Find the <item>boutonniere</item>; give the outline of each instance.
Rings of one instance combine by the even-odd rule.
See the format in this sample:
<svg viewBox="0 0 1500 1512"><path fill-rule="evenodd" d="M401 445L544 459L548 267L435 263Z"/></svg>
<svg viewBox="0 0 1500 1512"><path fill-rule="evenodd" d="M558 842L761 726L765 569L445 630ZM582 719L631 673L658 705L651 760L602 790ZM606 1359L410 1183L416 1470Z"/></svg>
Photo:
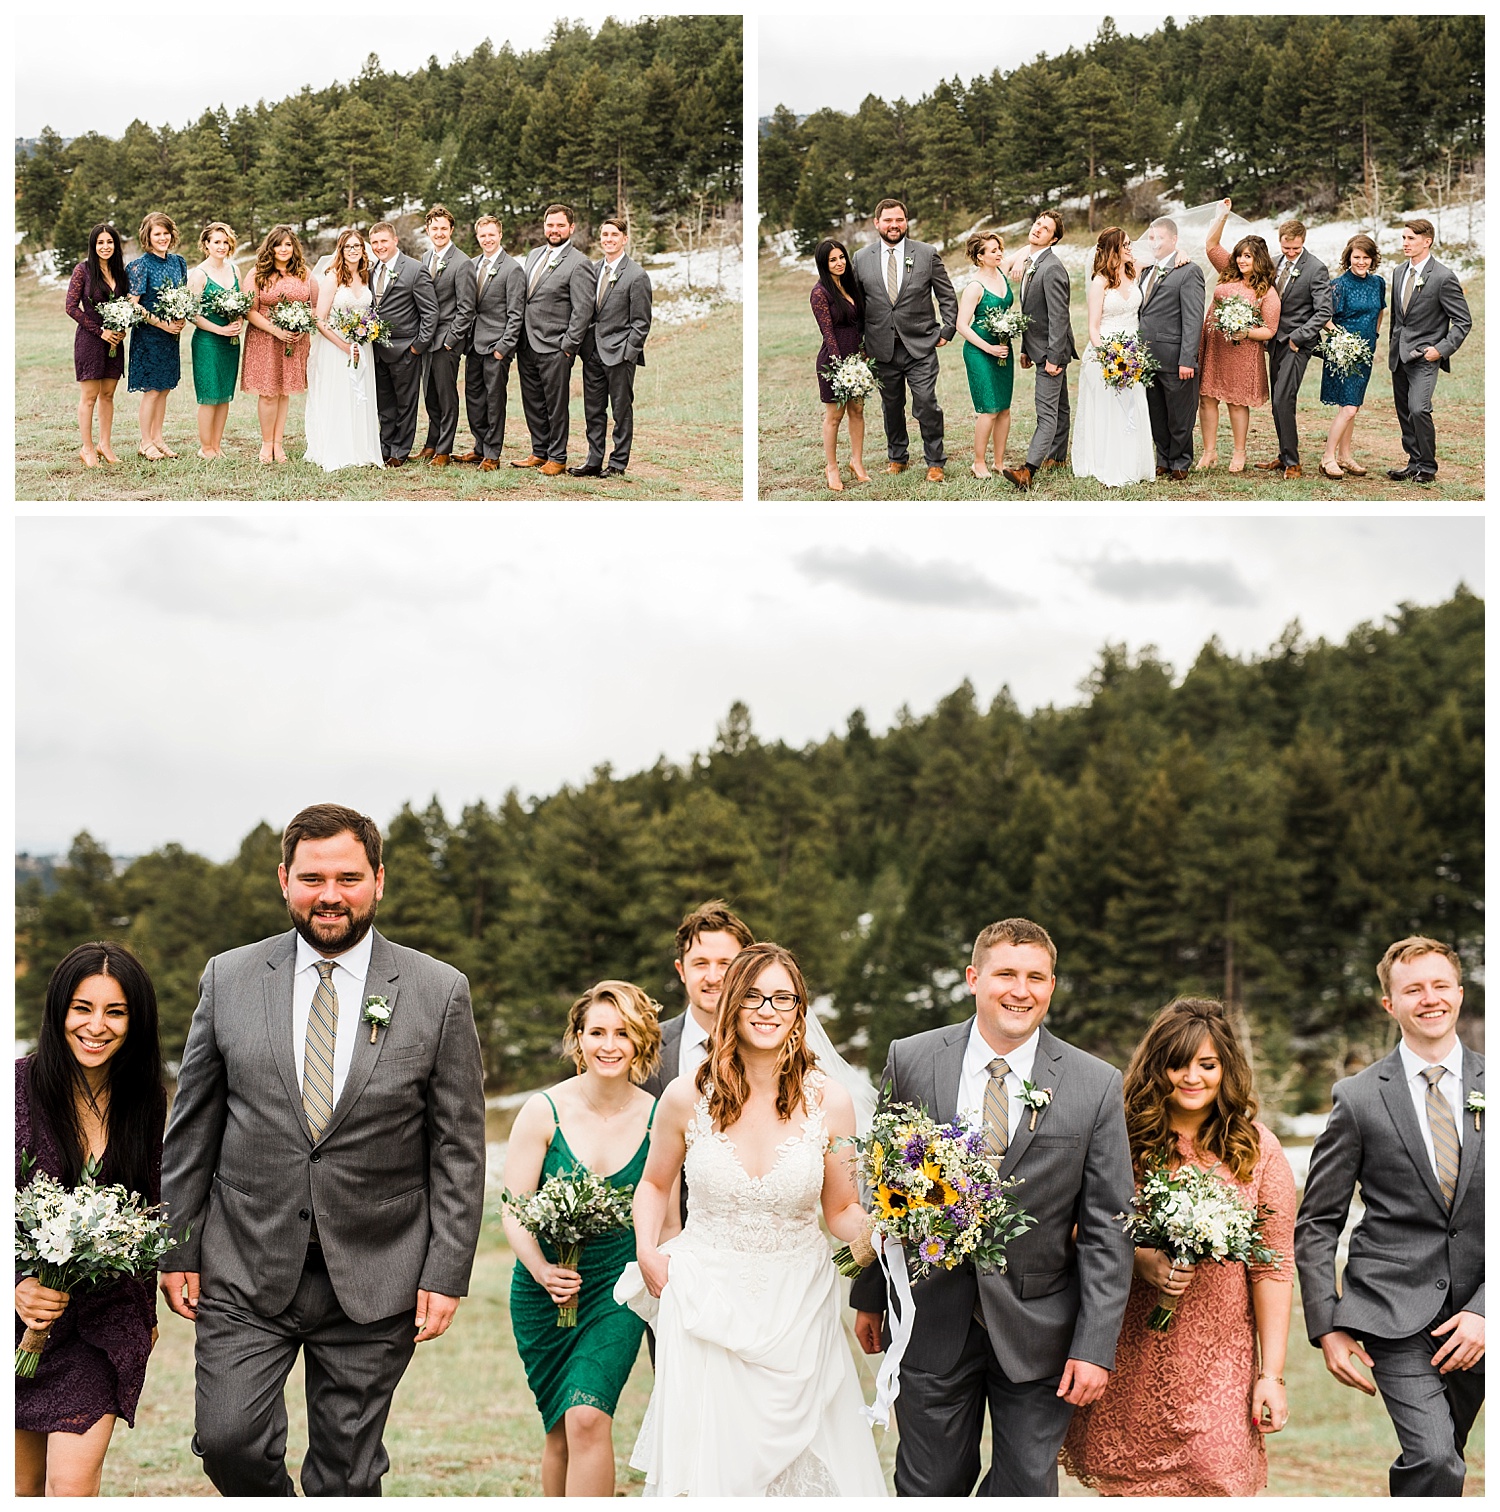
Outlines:
<svg viewBox="0 0 1500 1512"><path fill-rule="evenodd" d="M1413 286L1415 290L1419 290L1424 286L1425 280L1425 274L1418 275Z"/></svg>
<svg viewBox="0 0 1500 1512"><path fill-rule="evenodd" d="M361 1020L371 1024L370 1043L375 1043L379 1029L388 1025L392 1017L393 1011L386 996L372 995L366 998Z"/></svg>
<svg viewBox="0 0 1500 1512"><path fill-rule="evenodd" d="M1023 1103L1032 1110L1029 1126L1030 1131L1035 1131L1038 1114L1049 1105L1053 1095L1053 1088L1038 1088L1028 1080L1023 1082L1020 1098Z"/></svg>
<svg viewBox="0 0 1500 1512"><path fill-rule="evenodd" d="M1483 1092L1475 1091L1469 1094L1465 1104L1465 1110L1474 1114L1474 1129L1479 1132L1481 1126L1481 1117L1485 1110L1485 1098Z"/></svg>
<svg viewBox="0 0 1500 1512"><path fill-rule="evenodd" d="M1301 269L1294 266L1290 273L1290 280L1294 280L1300 276Z"/></svg>
<svg viewBox="0 0 1500 1512"><path fill-rule="evenodd" d="M444 270L447 264L446 254L442 259L434 263L433 270L433 276L434 278Z"/></svg>
<svg viewBox="0 0 1500 1512"><path fill-rule="evenodd" d="M907 270L910 270L914 268L914 258L908 254L904 261L904 265Z"/></svg>

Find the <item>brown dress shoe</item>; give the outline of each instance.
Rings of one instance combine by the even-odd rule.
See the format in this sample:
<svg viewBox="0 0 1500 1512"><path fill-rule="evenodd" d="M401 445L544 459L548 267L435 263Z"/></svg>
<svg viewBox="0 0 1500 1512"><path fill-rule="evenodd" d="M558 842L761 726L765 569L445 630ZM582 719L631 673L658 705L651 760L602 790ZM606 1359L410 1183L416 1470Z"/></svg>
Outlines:
<svg viewBox="0 0 1500 1512"><path fill-rule="evenodd" d="M391 468L396 468L405 465L407 458L390 457L386 459L385 466Z"/></svg>
<svg viewBox="0 0 1500 1512"><path fill-rule="evenodd" d="M563 474L566 470L565 463L548 459L540 468L541 475L551 477Z"/></svg>
<svg viewBox="0 0 1500 1512"><path fill-rule="evenodd" d="M424 460L431 459L435 454L435 448L431 447L424 447L419 454L419 458Z"/></svg>
<svg viewBox="0 0 1500 1512"><path fill-rule="evenodd" d="M889 461L886 467L887 474L899 474L907 470L908 464L907 462Z"/></svg>
<svg viewBox="0 0 1500 1512"><path fill-rule="evenodd" d="M1033 473L1030 467L1024 464L1016 468L1004 468L1002 475L1017 488L1023 491L1028 490L1032 481Z"/></svg>
<svg viewBox="0 0 1500 1512"><path fill-rule="evenodd" d="M452 456L451 460L457 464L470 464L481 463L484 459L480 452L472 450L466 453Z"/></svg>
<svg viewBox="0 0 1500 1512"><path fill-rule="evenodd" d="M450 454L436 453L431 457L429 465L436 468L448 467L450 460Z"/></svg>
<svg viewBox="0 0 1500 1512"><path fill-rule="evenodd" d="M483 458L479 464L479 472L492 472L498 470L499 464L498 459L488 458Z"/></svg>
<svg viewBox="0 0 1500 1512"><path fill-rule="evenodd" d="M1048 458L1043 461L1040 470L1048 470L1060 468L1063 464L1055 459Z"/></svg>
<svg viewBox="0 0 1500 1512"><path fill-rule="evenodd" d="M1283 478L1288 481L1302 479L1304 475L1303 470L1299 465L1294 464L1285 468Z"/></svg>
<svg viewBox="0 0 1500 1512"><path fill-rule="evenodd" d="M926 476L926 481L930 483L945 482L945 475L943 467L939 466L931 466L927 469Z"/></svg>
<svg viewBox="0 0 1500 1512"><path fill-rule="evenodd" d="M1178 483L1186 481L1188 477L1188 471L1185 469L1172 469L1167 474L1169 480Z"/></svg>
<svg viewBox="0 0 1500 1512"><path fill-rule="evenodd" d="M519 461L513 461L510 465L516 468L528 468L541 467L546 460L533 454Z"/></svg>
<svg viewBox="0 0 1500 1512"><path fill-rule="evenodd" d="M1282 463L1279 457L1277 459L1267 462L1259 462L1253 465L1257 470L1268 471L1278 471L1282 469Z"/></svg>

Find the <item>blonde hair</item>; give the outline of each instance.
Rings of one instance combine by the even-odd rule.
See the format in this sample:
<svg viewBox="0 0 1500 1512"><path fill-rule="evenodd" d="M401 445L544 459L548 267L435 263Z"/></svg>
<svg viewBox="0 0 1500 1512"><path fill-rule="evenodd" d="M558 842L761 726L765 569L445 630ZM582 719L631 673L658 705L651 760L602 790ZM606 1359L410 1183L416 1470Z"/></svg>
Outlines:
<svg viewBox="0 0 1500 1512"><path fill-rule="evenodd" d="M198 247L206 258L209 254L208 242L215 232L222 232L228 241L229 247L227 255L233 255L237 245L237 238L231 227L222 221L214 221L207 224L203 229L198 240Z"/></svg>
<svg viewBox="0 0 1500 1512"><path fill-rule="evenodd" d="M1428 954L1437 954L1443 956L1453 968L1456 981L1462 984L1462 972L1460 960L1456 952L1451 946L1430 937L1412 936L1401 939L1389 946L1377 966L1377 973L1383 996L1389 997L1391 970L1395 964L1408 962Z"/></svg>
<svg viewBox="0 0 1500 1512"><path fill-rule="evenodd" d="M582 1052L582 1039L589 1010L597 1004L612 1007L619 1013L632 1050L629 1078L638 1085L654 1072L659 1064L661 1039L659 1005L634 984L620 980L604 980L586 991L570 1007L563 1037L563 1053L571 1057L578 1073L584 1074L585 1062Z"/></svg>

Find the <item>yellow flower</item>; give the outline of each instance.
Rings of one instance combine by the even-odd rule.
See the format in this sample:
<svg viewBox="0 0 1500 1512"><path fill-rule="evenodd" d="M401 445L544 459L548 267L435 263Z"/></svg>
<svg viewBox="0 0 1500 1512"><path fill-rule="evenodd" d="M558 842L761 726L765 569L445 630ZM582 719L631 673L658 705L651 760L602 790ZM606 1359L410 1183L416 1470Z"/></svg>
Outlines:
<svg viewBox="0 0 1500 1512"><path fill-rule="evenodd" d="M879 1183L883 1170L884 1160L884 1150L882 1145L877 1142L871 1145L870 1150L872 1181Z"/></svg>
<svg viewBox="0 0 1500 1512"><path fill-rule="evenodd" d="M885 1185L876 1186L874 1195L879 1217L886 1219L898 1218L907 1211L909 1200L907 1194Z"/></svg>

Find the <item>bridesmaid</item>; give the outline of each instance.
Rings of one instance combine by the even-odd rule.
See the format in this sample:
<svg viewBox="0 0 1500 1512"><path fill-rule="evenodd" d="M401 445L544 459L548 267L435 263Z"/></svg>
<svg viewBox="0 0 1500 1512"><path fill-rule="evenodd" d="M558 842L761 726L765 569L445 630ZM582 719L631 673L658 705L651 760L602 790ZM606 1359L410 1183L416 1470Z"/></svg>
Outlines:
<svg viewBox="0 0 1500 1512"><path fill-rule="evenodd" d="M545 1430L541 1469L543 1496L614 1496L615 1478L612 1420L618 1398L634 1364L645 1325L635 1313L612 1300L615 1283L635 1254L635 1232L627 1227L585 1242L578 1270L561 1267L507 1209L503 1223L516 1259L510 1290L511 1326ZM511 1132L504 1175L506 1189L519 1194L536 1191L551 1176L585 1165L617 1187L634 1186L643 1172L656 1101L636 1084L648 1077L659 1061L660 1031L656 1006L637 986L621 981L603 981L581 996L570 1009L563 1043L579 1074L527 1100ZM577 1327L557 1328L557 1306L571 1300L578 1304ZM633 1152L622 1167L617 1163L626 1150Z"/></svg>
<svg viewBox="0 0 1500 1512"><path fill-rule="evenodd" d="M1016 297L1002 266L1004 259L1003 239L998 233L977 233L969 237L966 252L977 271L960 296L957 328L964 341L963 355L975 417L974 459L970 471L977 480L993 477L985 458L992 439L995 471L1002 470L1010 425L1014 374L1008 343L994 341L976 328L976 321L993 310L1008 310Z"/></svg>
<svg viewBox="0 0 1500 1512"><path fill-rule="evenodd" d="M1222 249L1219 241L1232 204L1226 198L1207 235L1206 254L1220 277L1209 304L1201 350L1200 421L1203 451L1195 469L1205 470L1217 464L1218 403L1222 399L1228 406L1233 444L1229 473L1244 473L1250 408L1264 406L1270 400L1266 347L1277 329L1281 299L1274 289L1275 267L1263 238L1251 235L1237 242L1231 255ZM1212 327L1216 304L1237 295L1260 307L1262 324L1247 331L1244 338L1233 343Z"/></svg>
<svg viewBox="0 0 1500 1512"><path fill-rule="evenodd" d="M179 384L181 367L179 337L185 321L159 321L153 313L162 288L187 283L186 259L172 250L178 243L178 231L170 217L161 212L149 212L141 223L137 240L143 252L127 266L130 297L147 313L145 321L130 328L128 390L141 393L138 454L152 461L178 456L164 443L163 428L168 395Z"/></svg>
<svg viewBox="0 0 1500 1512"><path fill-rule="evenodd" d="M269 314L280 300L303 301L315 306L318 293L298 237L288 224L273 226L260 247L249 287L256 295L256 303L246 316L252 329L246 334L242 388L258 395L258 412L261 435L260 462L286 462L284 436L291 393L306 391L310 334L294 335L275 326Z"/></svg>
<svg viewBox="0 0 1500 1512"><path fill-rule="evenodd" d="M115 388L124 371L123 333L105 332L96 311L100 303L126 295L128 289L121 238L112 223L99 223L90 231L88 256L74 268L65 297L65 310L77 323L74 346L75 377L80 385L78 420L82 445L78 454L86 467L96 467L101 458L110 465L118 462L111 443ZM93 419L96 403L99 415L99 441L96 449L93 439Z"/></svg>
<svg viewBox="0 0 1500 1512"><path fill-rule="evenodd" d="M1345 476L1364 477L1368 472L1352 460L1352 431L1369 383L1386 301L1385 280L1374 272L1379 263L1379 251L1374 239L1359 233L1350 239L1344 250L1339 274L1332 280L1333 316L1326 329L1340 326L1365 339L1371 347L1372 363L1340 377L1325 362L1319 398L1323 404L1337 407L1319 470L1324 476L1337 480Z"/></svg>
<svg viewBox="0 0 1500 1512"><path fill-rule="evenodd" d="M1135 1172L1142 1179L1149 1164L1195 1164L1228 1182L1248 1206L1264 1205L1264 1240L1280 1257L1274 1265L1207 1263L1199 1267L1174 1267L1162 1251L1136 1248L1135 1273L1109 1382L1097 1403L1074 1414L1062 1452L1062 1463L1078 1480L1108 1496L1253 1496L1267 1485L1266 1436L1284 1428L1288 1415L1283 1377L1290 1323L1295 1183L1276 1136L1258 1121L1250 1067L1222 1003L1183 997L1163 1008L1133 1056L1124 1078L1126 1121ZM1155 1333L1146 1324L1161 1289L1180 1298L1167 1333Z"/></svg>
<svg viewBox="0 0 1500 1512"><path fill-rule="evenodd" d="M863 462L864 428L863 400L853 400L842 406L835 398L832 388L822 374L826 366L860 350L864 336L864 294L858 280L852 275L849 254L842 243L827 238L815 248L814 258L819 277L810 294L811 307L823 338L816 361L820 399L824 405L823 436L828 490L844 491L837 458L837 441L841 418L847 413L851 453L851 469L858 483L870 481Z"/></svg>
<svg viewBox="0 0 1500 1512"><path fill-rule="evenodd" d="M222 439L234 394L241 350L238 340L246 324L242 318L226 322L205 311L195 317L191 348L194 385L198 403L199 457L205 460L217 459L222 450ZM224 291L237 291L240 287L238 275L229 260L238 242L230 226L216 221L205 227L198 241L204 260L190 273L189 286L200 298Z"/></svg>
<svg viewBox="0 0 1500 1512"><path fill-rule="evenodd" d="M36 1052L16 1062L17 1184L22 1150L34 1156L37 1168L73 1188L88 1157L103 1156L102 1184L119 1184L159 1202L162 1142L166 1113L155 991L142 965L120 945L96 942L77 947L57 967L49 980ZM15 1382L15 1496L96 1496L116 1418L132 1424L157 1330L154 1276L121 1278L68 1296L25 1276L16 1283L17 1342L24 1328L52 1324L35 1378Z"/></svg>

